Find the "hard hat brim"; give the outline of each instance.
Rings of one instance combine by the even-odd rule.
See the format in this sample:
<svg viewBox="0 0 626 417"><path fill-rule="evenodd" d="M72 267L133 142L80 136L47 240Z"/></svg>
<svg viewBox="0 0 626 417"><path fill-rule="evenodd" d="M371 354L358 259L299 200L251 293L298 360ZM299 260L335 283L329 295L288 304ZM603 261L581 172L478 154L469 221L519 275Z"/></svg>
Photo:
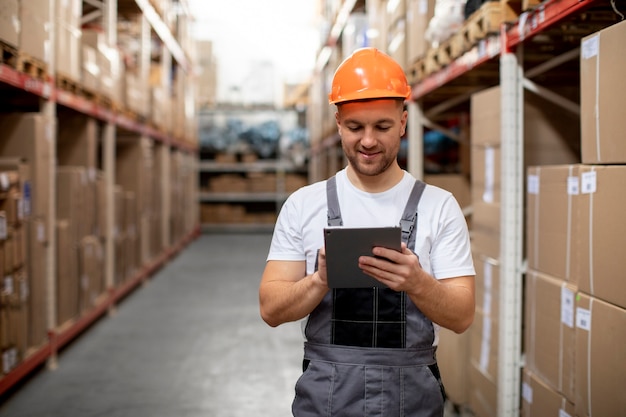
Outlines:
<svg viewBox="0 0 626 417"><path fill-rule="evenodd" d="M355 92L351 94L346 94L336 98L334 101L332 98L332 93L328 95L329 99L329 104L339 104L352 101L374 100L377 99L395 99L408 100L411 94L410 90L404 96L392 91L386 90L368 90L366 94L362 92Z"/></svg>

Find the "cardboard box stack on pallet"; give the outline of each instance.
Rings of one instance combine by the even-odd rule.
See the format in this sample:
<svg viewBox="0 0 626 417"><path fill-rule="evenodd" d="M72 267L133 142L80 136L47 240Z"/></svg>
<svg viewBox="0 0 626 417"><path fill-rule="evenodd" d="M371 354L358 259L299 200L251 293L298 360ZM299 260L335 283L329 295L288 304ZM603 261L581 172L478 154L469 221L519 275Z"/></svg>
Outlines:
<svg viewBox="0 0 626 417"><path fill-rule="evenodd" d="M0 273L2 277L2 284L0 295L0 373L7 373L20 362L26 353L28 342L27 324L29 316L29 288L26 251L26 243L29 227L30 210L29 208L30 166L20 159L14 159L0 158Z"/></svg>
<svg viewBox="0 0 626 417"><path fill-rule="evenodd" d="M621 22L583 39L581 47L581 146L582 164L575 164L529 167L527 179L527 255L529 272L526 277L525 334L526 365L524 375L522 416L555 415L562 411L582 417L596 415L623 415L626 411L626 399L622 394L626 379L626 364L623 347L626 342L626 285L622 275L626 266L623 249L626 245L626 224L623 217L623 188L626 181L626 149L623 132L626 128L623 106L624 83L620 82L626 61L626 48L622 40L626 37L626 23Z"/></svg>
<svg viewBox="0 0 626 417"><path fill-rule="evenodd" d="M474 94L471 99L471 113L472 199L473 211L471 229L472 248L477 272L476 281L476 314L474 323L469 330L468 404L472 410L482 416L496 416L498 376L499 294L500 224L500 203L501 91L500 87L494 87ZM540 164L573 163L578 160L572 147L579 139L577 117L536 96L526 94L524 106L524 166Z"/></svg>

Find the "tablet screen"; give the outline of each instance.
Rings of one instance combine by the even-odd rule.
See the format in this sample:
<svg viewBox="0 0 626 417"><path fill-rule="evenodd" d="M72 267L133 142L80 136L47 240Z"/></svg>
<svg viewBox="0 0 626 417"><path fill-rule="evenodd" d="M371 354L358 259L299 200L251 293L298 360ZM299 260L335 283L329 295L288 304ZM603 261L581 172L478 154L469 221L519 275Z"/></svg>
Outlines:
<svg viewBox="0 0 626 417"><path fill-rule="evenodd" d="M358 265L358 258L363 255L372 256L372 249L377 246L389 248L401 251L401 227L384 227L382 228L324 228L324 234L328 284L329 288L347 288L386 287L385 285L362 272Z"/></svg>

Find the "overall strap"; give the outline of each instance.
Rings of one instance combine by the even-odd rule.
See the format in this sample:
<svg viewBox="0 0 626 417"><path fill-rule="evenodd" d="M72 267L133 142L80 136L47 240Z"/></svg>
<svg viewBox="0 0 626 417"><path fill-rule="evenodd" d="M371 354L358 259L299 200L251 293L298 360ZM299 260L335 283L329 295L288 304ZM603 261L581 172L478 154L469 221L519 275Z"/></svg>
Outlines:
<svg viewBox="0 0 626 417"><path fill-rule="evenodd" d="M400 221L400 226L402 230L402 241L405 242L408 248L413 248L415 244L415 234L413 232L417 224L417 207L425 188L426 184L420 180L416 180L404 210L404 212Z"/></svg>
<svg viewBox="0 0 626 417"><path fill-rule="evenodd" d="M327 208L328 226L332 227L335 226L343 226L337 192L336 181L335 175L327 180L326 186L327 196Z"/></svg>

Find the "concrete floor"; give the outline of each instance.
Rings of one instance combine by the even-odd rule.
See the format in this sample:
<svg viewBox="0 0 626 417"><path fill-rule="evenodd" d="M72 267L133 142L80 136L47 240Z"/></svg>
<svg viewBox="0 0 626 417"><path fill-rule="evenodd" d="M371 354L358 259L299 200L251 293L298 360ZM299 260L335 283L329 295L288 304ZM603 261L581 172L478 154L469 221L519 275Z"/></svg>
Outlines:
<svg viewBox="0 0 626 417"><path fill-rule="evenodd" d="M294 323L272 329L260 320L258 309L258 286L271 236L266 233L254 234L205 234L117 306L116 313L100 320L60 353L56 371L42 369L26 381L0 404L0 417L289 417L294 385L301 371L302 343L299 323Z"/></svg>

